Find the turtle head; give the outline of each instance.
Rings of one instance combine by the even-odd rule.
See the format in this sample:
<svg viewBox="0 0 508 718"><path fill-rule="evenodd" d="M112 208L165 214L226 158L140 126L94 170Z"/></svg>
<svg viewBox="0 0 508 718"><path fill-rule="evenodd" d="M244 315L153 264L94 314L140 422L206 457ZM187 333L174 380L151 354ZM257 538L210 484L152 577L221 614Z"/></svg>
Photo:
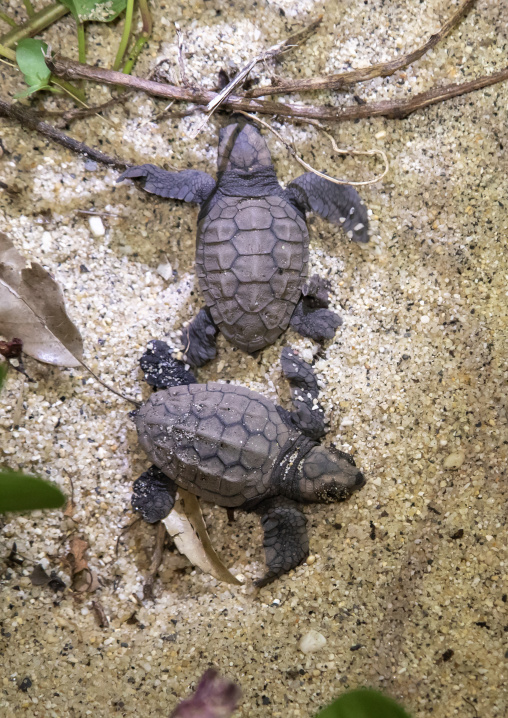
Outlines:
<svg viewBox="0 0 508 718"><path fill-rule="evenodd" d="M270 153L264 139L256 128L250 124L246 124L242 127L237 122L221 129L219 133L218 164L219 172L231 170L246 172L251 172L262 167L268 167L272 165Z"/></svg>
<svg viewBox="0 0 508 718"><path fill-rule="evenodd" d="M310 502L329 503L345 498L354 491L362 488L365 483L365 478L362 472L358 470L351 456L340 451L333 447L327 448L320 446L315 446L306 456L301 467L298 485L301 500Z"/></svg>

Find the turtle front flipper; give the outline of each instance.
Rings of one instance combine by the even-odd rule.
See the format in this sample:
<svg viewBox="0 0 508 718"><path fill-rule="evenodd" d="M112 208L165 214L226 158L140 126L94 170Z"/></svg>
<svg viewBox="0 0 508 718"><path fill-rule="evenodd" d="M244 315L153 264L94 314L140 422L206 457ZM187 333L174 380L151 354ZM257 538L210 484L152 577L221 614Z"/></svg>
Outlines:
<svg viewBox="0 0 508 718"><path fill-rule="evenodd" d="M184 345L184 355L189 364L194 367L201 367L216 356L216 337L218 330L207 308L202 308L191 322L182 332L181 339Z"/></svg>
<svg viewBox="0 0 508 718"><path fill-rule="evenodd" d="M178 488L177 484L163 473L157 466L153 465L133 483L133 493L131 499L131 503L135 512L139 512L144 520L149 523L155 523L165 518L173 508Z"/></svg>
<svg viewBox="0 0 508 718"><path fill-rule="evenodd" d="M313 275L302 289L302 297L296 306L290 321L291 327L304 337L308 337L320 343L333 338L336 330L342 323L342 318L334 312L328 309L328 292L329 286L327 281L317 275Z"/></svg>
<svg viewBox="0 0 508 718"><path fill-rule="evenodd" d="M144 373L146 382L157 389L165 389L173 386L186 385L196 383L196 379L192 373L186 369L184 363L174 358L168 345L164 341L158 340L153 340L147 344L147 349L140 360L140 367Z"/></svg>
<svg viewBox="0 0 508 718"><path fill-rule="evenodd" d="M259 587L265 586L284 573L288 572L303 562L309 554L309 545L306 527L307 521L305 516L300 510L297 503L283 497L275 497L264 501L256 508L256 512L261 518L261 523L264 533L264 546L267 571L263 577L255 581L255 585Z"/></svg>
<svg viewBox="0 0 508 718"><path fill-rule="evenodd" d="M285 347L281 354L281 363L282 373L289 382L291 389L292 402L295 410L289 414L292 424L304 434L317 441L326 433L324 412L317 400L319 389L312 367L289 347Z"/></svg>
<svg viewBox="0 0 508 718"><path fill-rule="evenodd" d="M358 193L351 185L334 183L313 173L305 173L291 182L287 187L287 191L292 201L304 212L312 211L331 222L342 227L348 237L354 241L364 243L369 242L367 210Z"/></svg>
<svg viewBox="0 0 508 718"><path fill-rule="evenodd" d="M145 191L166 198L171 198L200 204L204 202L214 190L216 185L215 180L205 172L194 170L183 170L179 172L168 172L152 164L144 164L130 167L115 181L119 182L125 179L143 179L142 185Z"/></svg>

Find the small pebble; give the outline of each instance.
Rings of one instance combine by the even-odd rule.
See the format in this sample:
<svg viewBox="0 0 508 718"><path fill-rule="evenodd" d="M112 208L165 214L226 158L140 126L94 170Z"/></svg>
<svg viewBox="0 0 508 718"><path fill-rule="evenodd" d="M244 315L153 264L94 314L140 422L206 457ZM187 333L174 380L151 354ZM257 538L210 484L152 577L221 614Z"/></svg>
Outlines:
<svg viewBox="0 0 508 718"><path fill-rule="evenodd" d="M304 635L300 641L299 647L302 652L306 654L315 652L319 650L325 646L328 640L320 633L314 630L310 630L307 634Z"/></svg>
<svg viewBox="0 0 508 718"><path fill-rule="evenodd" d="M465 455L463 451L458 451L452 453L447 456L443 463L443 468L453 470L459 469L462 465L465 459Z"/></svg>
<svg viewBox="0 0 508 718"><path fill-rule="evenodd" d="M420 319L421 323L426 324L430 322L430 318L426 315L423 315Z"/></svg>
<svg viewBox="0 0 508 718"><path fill-rule="evenodd" d="M101 237L105 235L105 230L104 225L101 218L97 216L93 216L89 218L89 222L90 230L93 236L97 238Z"/></svg>
<svg viewBox="0 0 508 718"><path fill-rule="evenodd" d="M309 555L306 561L307 565L311 565L315 563L316 559L317 558L313 555Z"/></svg>
<svg viewBox="0 0 508 718"><path fill-rule="evenodd" d="M157 268L157 273L166 281L170 280L173 276L173 270L171 264L167 263L160 263Z"/></svg>

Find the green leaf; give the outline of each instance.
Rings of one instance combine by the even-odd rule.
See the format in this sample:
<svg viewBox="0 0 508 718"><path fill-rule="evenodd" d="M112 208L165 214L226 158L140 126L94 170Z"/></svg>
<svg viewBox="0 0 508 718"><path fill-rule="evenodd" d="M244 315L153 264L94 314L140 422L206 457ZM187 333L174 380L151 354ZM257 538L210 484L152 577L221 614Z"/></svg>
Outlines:
<svg viewBox="0 0 508 718"><path fill-rule="evenodd" d="M23 39L18 44L16 50L16 57L17 63L25 78L28 85L37 89L47 86L52 72L48 68L45 62L44 55L47 51L47 44L39 40L31 39Z"/></svg>
<svg viewBox="0 0 508 718"><path fill-rule="evenodd" d="M315 718L410 718L409 714L404 711L395 701L374 690L366 689L358 689L344 694L333 703L318 714Z"/></svg>
<svg viewBox="0 0 508 718"><path fill-rule="evenodd" d="M15 94L14 97L16 99L20 99L25 98L33 94L38 91L44 90L48 90L56 93L61 92L56 88L52 87L46 84L41 84L39 85L33 85L25 90Z"/></svg>
<svg viewBox="0 0 508 718"><path fill-rule="evenodd" d="M10 511L18 512L45 509L59 508L65 503L65 497L55 485L36 477L26 475L20 472L5 469L0 472L0 514Z"/></svg>
<svg viewBox="0 0 508 718"><path fill-rule="evenodd" d="M60 0L61 3L70 10L77 22L93 21L102 22L109 22L113 20L126 8L127 0Z"/></svg>

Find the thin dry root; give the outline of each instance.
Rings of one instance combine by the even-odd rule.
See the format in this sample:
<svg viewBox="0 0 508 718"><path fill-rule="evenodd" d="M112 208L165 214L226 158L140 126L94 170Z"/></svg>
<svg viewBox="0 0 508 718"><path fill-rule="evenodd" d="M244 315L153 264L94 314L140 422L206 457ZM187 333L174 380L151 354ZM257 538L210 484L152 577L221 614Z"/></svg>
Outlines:
<svg viewBox="0 0 508 718"><path fill-rule="evenodd" d="M340 180L323 173L315 169L301 158L293 147L287 143L281 135L266 122L249 113L242 111L236 111L243 115L262 125L276 136L285 146L297 162L309 171L333 183L341 185L345 184L355 186L361 186L373 184L379 182L387 173L389 169L389 163L385 151L377 149L366 151L359 151L342 149L338 148L334 139L329 133L325 131L318 122L307 121L317 127L330 139L334 151L341 154L360 155L368 155L366 156L380 155L384 162L385 168L382 174L371 180L357 182L346 180Z"/></svg>

